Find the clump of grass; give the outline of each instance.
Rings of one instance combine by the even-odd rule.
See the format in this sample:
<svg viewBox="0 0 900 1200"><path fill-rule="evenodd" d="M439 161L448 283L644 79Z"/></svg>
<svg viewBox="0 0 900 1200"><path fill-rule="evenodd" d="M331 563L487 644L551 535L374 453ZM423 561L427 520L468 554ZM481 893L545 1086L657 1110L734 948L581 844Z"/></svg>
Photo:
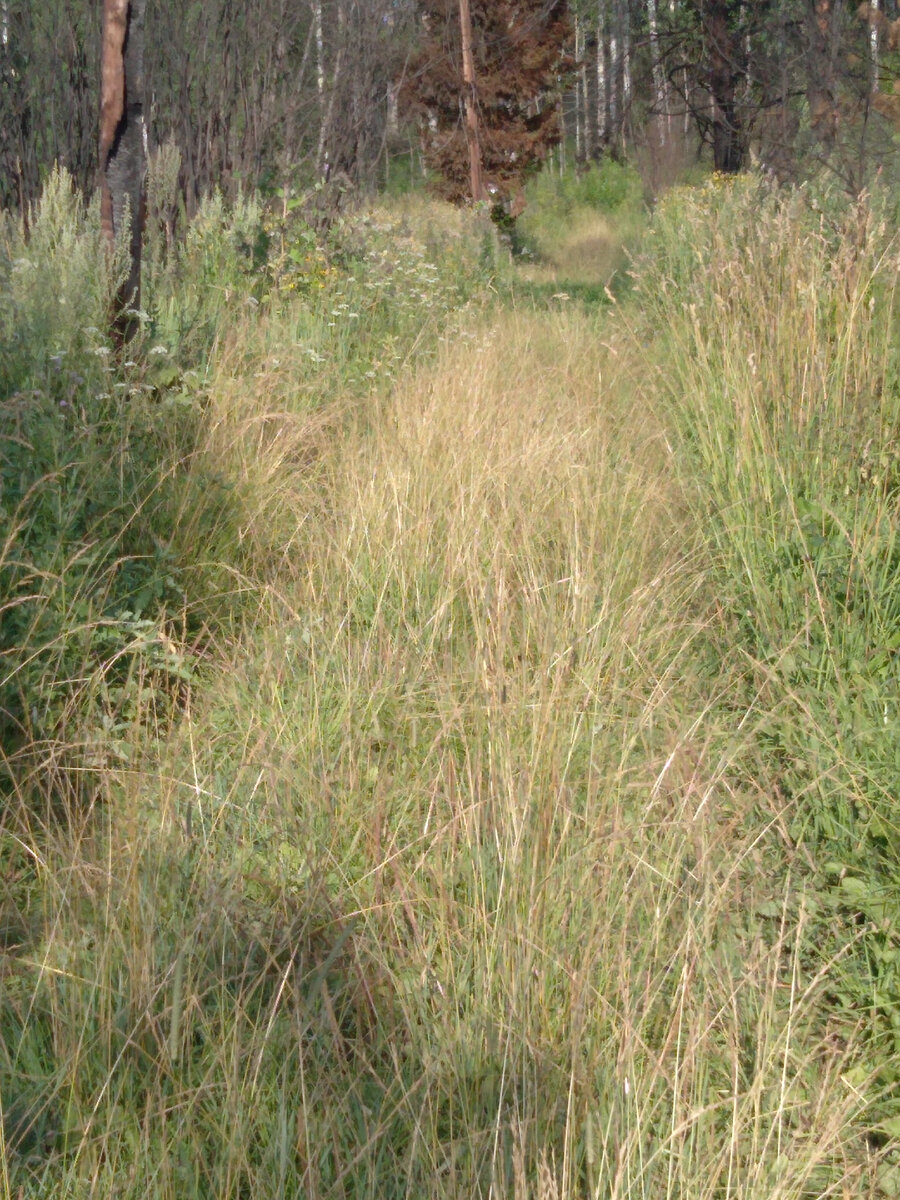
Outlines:
<svg viewBox="0 0 900 1200"><path fill-rule="evenodd" d="M897 490L895 473L900 397L896 358L898 247L880 195L849 203L805 189L780 191L753 179L673 195L661 206L637 282L646 314L661 336L665 361L657 386L668 396L690 493L707 531L713 562L712 582L721 612L720 655L748 663L747 696L758 712L757 764L763 804L783 826L816 899L816 935L842 960L829 984L839 1019L854 1024L866 1012L870 1069L887 1087L895 1082L900 999L895 969L898 847L894 794L898 775L891 731L897 719ZM886 1128L896 1129L890 1108Z"/></svg>
<svg viewBox="0 0 900 1200"><path fill-rule="evenodd" d="M166 488L166 474L158 469L168 443L188 440L189 430L177 413L161 422L146 401L152 389L142 381L159 356L141 340L132 348L137 360L118 365L105 330L118 276L100 236L97 206L85 209L63 171L50 178L26 239L24 228L4 215L0 269L0 513L4 520L0 551L0 728L5 780L13 758L22 758L26 773L42 760L62 793L65 774L57 769L65 748L79 747L83 763L93 756L96 737L113 743L122 710L133 719L137 674L166 674L165 610L182 605L176 566L167 555L158 502Z"/></svg>
<svg viewBox="0 0 900 1200"><path fill-rule="evenodd" d="M53 171L33 215L28 239L20 221L5 213L0 216L0 383L5 397L34 389L51 394L58 401L69 401L87 379L97 385L104 365L92 353L106 348L101 331L107 322L111 299L115 295L117 263L106 268L106 254L100 233L98 204L86 207L65 170Z"/></svg>

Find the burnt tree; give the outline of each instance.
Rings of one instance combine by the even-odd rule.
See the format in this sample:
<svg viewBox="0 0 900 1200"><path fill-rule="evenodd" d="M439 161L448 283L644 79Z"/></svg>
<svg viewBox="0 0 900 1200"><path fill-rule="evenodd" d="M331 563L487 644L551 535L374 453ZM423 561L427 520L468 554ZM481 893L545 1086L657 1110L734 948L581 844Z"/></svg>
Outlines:
<svg viewBox="0 0 900 1200"><path fill-rule="evenodd" d="M426 165L435 173L434 189L451 201L458 202L471 198L473 147L476 135L482 170L483 190L505 216L515 217L524 179L560 140L559 96L573 65L568 50L571 32L567 0L468 0L471 33L458 0L423 0L419 7L424 34L419 53L409 65L400 94L401 101L419 120ZM463 51L463 29L466 34L466 55Z"/></svg>
<svg viewBox="0 0 900 1200"><path fill-rule="evenodd" d="M141 248L145 199L144 74L143 60L145 0L104 0L102 36L99 157L102 229L112 251L128 231L128 274L119 291L114 319L115 330L120 339L126 340L135 330L134 310L139 306L140 290Z"/></svg>
<svg viewBox="0 0 900 1200"><path fill-rule="evenodd" d="M742 117L737 100L737 87L746 80L747 67L742 38L742 31L737 27L743 5L736 6L726 0L712 0L703 10L704 32L707 45L707 83L712 102L712 139L714 170L729 174L739 172L743 164L746 147L746 139ZM737 7L738 13L730 11Z"/></svg>

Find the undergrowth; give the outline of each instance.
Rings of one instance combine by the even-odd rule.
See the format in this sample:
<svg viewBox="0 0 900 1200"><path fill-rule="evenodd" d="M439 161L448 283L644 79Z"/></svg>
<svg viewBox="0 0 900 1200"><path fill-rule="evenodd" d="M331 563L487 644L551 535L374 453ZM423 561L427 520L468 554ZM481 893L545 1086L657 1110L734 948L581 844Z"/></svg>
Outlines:
<svg viewBox="0 0 900 1200"><path fill-rule="evenodd" d="M753 179L669 195L660 211L637 273L644 313L663 337L659 390L670 410L678 458L710 547L717 616L717 655L745 672L744 702L753 713L755 773L762 806L778 821L791 854L795 888L813 924L817 941L839 960L828 984L834 1026L864 1020L870 1044L862 1071L877 1077L886 1094L896 1088L900 1030L900 972L896 728L900 718L898 529L900 405L896 282L900 258L888 196L862 196L855 204L805 188L781 192ZM883 1131L900 1132L893 1105L887 1105Z"/></svg>
<svg viewBox="0 0 900 1200"><path fill-rule="evenodd" d="M313 248L302 220L267 212L250 199L228 212L217 195L202 207L180 250L162 248L160 230L151 226L141 332L117 358L105 332L119 264L105 262L96 205L87 211L63 172L52 177L28 234L6 217L0 249L0 387L3 393L0 510L6 523L0 551L0 725L6 757L38 752L49 762L79 746L89 761L136 717L135 699L150 674L154 690L180 691L211 625L213 632L246 597L245 570L259 570L257 533L268 543L278 538L279 483L267 484L285 462L309 462L323 433L352 399L385 388L405 361L432 346L444 322L482 288L488 275L480 256L487 232L408 206L403 214L372 213Z"/></svg>
<svg viewBox="0 0 900 1200"><path fill-rule="evenodd" d="M638 241L647 219L640 177L635 170L608 159L598 166L593 164L578 173L555 174L547 170L531 181L526 189L527 208L517 222L517 239L521 243L519 287L526 281L535 295L554 302L561 293L568 299L583 300L593 305L606 299L611 284L626 282L623 272L627 249Z"/></svg>
<svg viewBox="0 0 900 1200"><path fill-rule="evenodd" d="M210 200L179 247L152 220L140 336L118 360L100 332L114 279L100 271L96 219L55 179L29 241L7 220L0 249L4 539L0 551L4 776L0 840L0 1197L240 1197L781 1198L898 1195L896 829L896 246L879 198L856 204L750 181L673 192L658 205L634 268L634 295L619 306L524 305L513 280L492 300L490 278L510 271L488 225L410 197L315 237L289 195L271 206ZM561 256L543 267L557 291L579 230L541 182L532 219L557 231ZM632 196L628 175L567 185L579 206L602 185Z"/></svg>

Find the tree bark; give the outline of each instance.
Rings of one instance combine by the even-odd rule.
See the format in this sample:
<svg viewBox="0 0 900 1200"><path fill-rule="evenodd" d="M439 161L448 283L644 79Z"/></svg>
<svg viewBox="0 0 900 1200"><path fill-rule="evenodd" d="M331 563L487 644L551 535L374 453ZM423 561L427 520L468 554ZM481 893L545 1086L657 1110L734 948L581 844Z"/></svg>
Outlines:
<svg viewBox="0 0 900 1200"><path fill-rule="evenodd" d="M879 11L879 0L870 0L869 31L869 44L871 75L871 85L870 89L872 96L879 91L879 19L881 15Z"/></svg>
<svg viewBox="0 0 900 1200"><path fill-rule="evenodd" d="M102 229L112 251L128 230L129 273L119 292L113 323L118 338L125 342L134 332L137 324L135 316L140 300L141 245L144 219L146 159L143 107L144 78L143 55L145 0L104 0L102 40L99 162L100 172Z"/></svg>
<svg viewBox="0 0 900 1200"><path fill-rule="evenodd" d="M469 154L472 200L476 203L484 199L481 152L479 138L476 101L476 87L472 46L472 30L469 0L459 0L463 69L466 134Z"/></svg>
<svg viewBox="0 0 900 1200"><path fill-rule="evenodd" d="M671 137L670 123L671 123L667 81L661 59L658 21L657 0L646 0L646 4L654 98L654 107L658 122L661 144L665 145Z"/></svg>
<svg viewBox="0 0 900 1200"><path fill-rule="evenodd" d="M598 150L602 151L606 149L609 138L610 113L609 92L609 73L607 66L608 43L607 38L607 26L604 0L598 3L596 43L596 129Z"/></svg>
<svg viewBox="0 0 900 1200"><path fill-rule="evenodd" d="M583 133L584 124L583 117L586 111L586 90L584 86L583 53L583 38L580 18L576 12L574 20L574 52L578 73L575 78L574 101L575 135L575 147L576 163L581 164L587 158L586 154Z"/></svg>
<svg viewBox="0 0 900 1200"><path fill-rule="evenodd" d="M745 140L737 103L737 81L745 75L742 59L742 49L729 24L727 3L723 0L708 4L705 31L709 45L708 83L713 105L712 122L714 169L731 175L741 170L744 160Z"/></svg>

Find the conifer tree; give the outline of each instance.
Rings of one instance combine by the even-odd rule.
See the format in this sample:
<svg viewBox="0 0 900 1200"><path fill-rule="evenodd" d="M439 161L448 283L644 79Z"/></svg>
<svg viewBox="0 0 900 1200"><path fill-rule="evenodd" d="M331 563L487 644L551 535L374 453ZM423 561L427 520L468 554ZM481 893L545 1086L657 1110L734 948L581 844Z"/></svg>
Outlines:
<svg viewBox="0 0 900 1200"><path fill-rule="evenodd" d="M559 98L572 64L568 52L571 29L567 0L470 0L475 107L484 183L490 199L514 210L524 179L560 139ZM419 118L426 164L435 174L435 190L455 203L470 198L470 147L467 138L460 8L458 0L422 0L420 7L424 36L419 53L409 67L400 100Z"/></svg>

